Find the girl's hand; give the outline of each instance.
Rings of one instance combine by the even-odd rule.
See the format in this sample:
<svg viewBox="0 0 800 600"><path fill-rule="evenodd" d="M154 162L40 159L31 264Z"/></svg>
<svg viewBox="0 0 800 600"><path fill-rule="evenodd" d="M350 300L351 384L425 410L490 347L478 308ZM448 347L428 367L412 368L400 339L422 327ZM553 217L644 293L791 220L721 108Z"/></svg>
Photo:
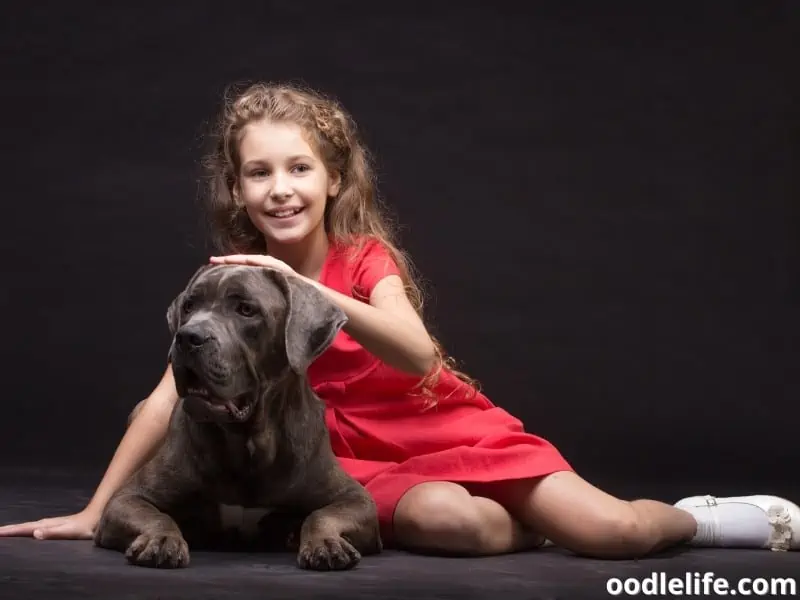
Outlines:
<svg viewBox="0 0 800 600"><path fill-rule="evenodd" d="M46 518L41 520L24 523L7 525L0 527L0 537L32 537L39 539L82 540L92 539L94 529L98 521L97 514L85 510L74 514L61 517Z"/></svg>
<svg viewBox="0 0 800 600"><path fill-rule="evenodd" d="M235 264L255 266L271 268L292 275L298 274L286 263L268 255L251 255L237 254L239 255L215 256L210 257L211 264Z"/></svg>

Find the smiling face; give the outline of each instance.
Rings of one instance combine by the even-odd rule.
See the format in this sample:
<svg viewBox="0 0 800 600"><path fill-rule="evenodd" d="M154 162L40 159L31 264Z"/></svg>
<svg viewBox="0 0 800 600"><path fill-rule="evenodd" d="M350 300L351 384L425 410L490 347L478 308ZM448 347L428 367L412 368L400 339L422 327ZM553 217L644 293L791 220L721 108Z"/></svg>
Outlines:
<svg viewBox="0 0 800 600"><path fill-rule="evenodd" d="M315 234L324 233L324 214L328 198L338 195L341 177L330 173L300 127L294 124L261 120L250 123L244 128L239 146L240 167L234 194L237 202L245 208L252 223L264 235L268 246L296 244Z"/></svg>

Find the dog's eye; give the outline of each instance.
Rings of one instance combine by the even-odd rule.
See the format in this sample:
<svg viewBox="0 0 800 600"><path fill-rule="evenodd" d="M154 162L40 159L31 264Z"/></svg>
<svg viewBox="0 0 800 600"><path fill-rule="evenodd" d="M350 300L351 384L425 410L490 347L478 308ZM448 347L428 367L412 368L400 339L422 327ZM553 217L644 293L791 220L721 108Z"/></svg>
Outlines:
<svg viewBox="0 0 800 600"><path fill-rule="evenodd" d="M188 299L182 304L182 309L184 313L188 313L192 311L194 307L194 303L192 299Z"/></svg>
<svg viewBox="0 0 800 600"><path fill-rule="evenodd" d="M255 315L257 311L254 305L245 302L237 302L236 312L243 316L247 317L251 317Z"/></svg>

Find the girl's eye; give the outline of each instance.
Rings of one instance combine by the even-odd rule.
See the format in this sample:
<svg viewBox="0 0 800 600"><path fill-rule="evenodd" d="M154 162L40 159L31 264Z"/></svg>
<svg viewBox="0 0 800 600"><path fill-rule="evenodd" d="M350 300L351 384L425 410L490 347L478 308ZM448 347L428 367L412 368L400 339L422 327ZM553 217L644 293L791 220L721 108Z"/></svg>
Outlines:
<svg viewBox="0 0 800 600"><path fill-rule="evenodd" d="M295 168L295 170L301 172L305 172L309 170L311 168L307 165L297 165Z"/></svg>

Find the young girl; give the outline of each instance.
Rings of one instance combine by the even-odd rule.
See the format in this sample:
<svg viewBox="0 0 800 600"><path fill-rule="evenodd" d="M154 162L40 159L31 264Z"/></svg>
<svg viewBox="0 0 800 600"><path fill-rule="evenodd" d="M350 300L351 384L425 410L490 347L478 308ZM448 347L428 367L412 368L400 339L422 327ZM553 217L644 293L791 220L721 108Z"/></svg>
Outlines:
<svg viewBox="0 0 800 600"><path fill-rule="evenodd" d="M377 203L368 156L349 115L334 100L296 86L256 84L227 99L219 124L219 143L208 164L211 170L210 213L217 244L224 254L211 262L261 265L285 271L318 286L350 319L331 347L311 367L308 374L316 392L324 400L333 449L346 470L366 486L376 499L385 543L409 550L469 555L488 555L536 548L546 540L581 555L603 558L636 558L679 543L701 546L793 549L800 546L800 533L791 528L800 521L800 510L794 503L772 496L686 498L674 506L651 500L620 501L579 477L556 448L542 438L524 432L520 421L490 402L450 362L420 320L420 296L404 256L396 247ZM164 436L177 395L169 366L159 384L140 406L91 501L79 514L2 527L0 535L57 539L88 539L109 496L155 451Z"/></svg>

